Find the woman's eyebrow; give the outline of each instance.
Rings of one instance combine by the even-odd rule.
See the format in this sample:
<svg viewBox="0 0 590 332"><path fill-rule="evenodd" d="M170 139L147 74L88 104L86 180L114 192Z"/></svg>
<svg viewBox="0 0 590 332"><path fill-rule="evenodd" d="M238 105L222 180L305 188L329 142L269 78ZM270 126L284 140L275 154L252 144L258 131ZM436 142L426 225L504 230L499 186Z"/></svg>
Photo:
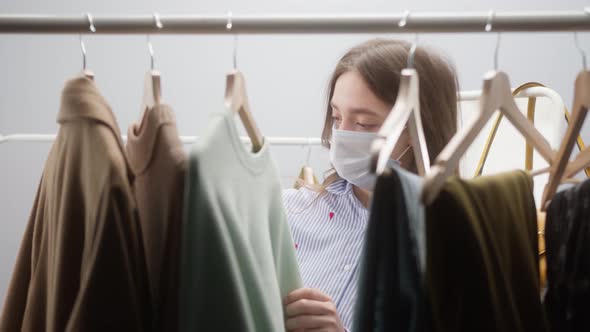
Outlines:
<svg viewBox="0 0 590 332"><path fill-rule="evenodd" d="M379 112L363 107L356 107L349 109L350 114L351 113L369 115L380 116ZM339 107L332 101L330 103L330 107L334 110L339 111Z"/></svg>
<svg viewBox="0 0 590 332"><path fill-rule="evenodd" d="M352 113L360 114L373 115L379 115L379 113L370 109L366 108L351 108L349 111Z"/></svg>

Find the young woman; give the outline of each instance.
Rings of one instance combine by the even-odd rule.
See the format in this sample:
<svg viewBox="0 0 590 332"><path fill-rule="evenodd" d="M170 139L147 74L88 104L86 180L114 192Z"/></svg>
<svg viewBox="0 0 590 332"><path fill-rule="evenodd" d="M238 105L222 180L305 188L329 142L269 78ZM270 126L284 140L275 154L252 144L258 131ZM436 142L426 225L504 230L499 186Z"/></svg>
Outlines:
<svg viewBox="0 0 590 332"><path fill-rule="evenodd" d="M328 91L328 102L322 137L322 144L330 150L331 163L334 169L319 188L306 187L286 190L283 195L284 203L296 248L302 277L306 287L293 292L284 299L287 331L345 331L351 327L361 253L375 178L369 171L369 152L367 148L395 103L401 72L406 66L411 44L403 41L374 39L352 48L340 60L331 78ZM457 130L457 96L458 84L453 66L435 52L418 47L415 53L414 64L420 78L420 104L423 126L431 163ZM416 168L407 130L404 130L392 154L392 161L415 173Z"/></svg>

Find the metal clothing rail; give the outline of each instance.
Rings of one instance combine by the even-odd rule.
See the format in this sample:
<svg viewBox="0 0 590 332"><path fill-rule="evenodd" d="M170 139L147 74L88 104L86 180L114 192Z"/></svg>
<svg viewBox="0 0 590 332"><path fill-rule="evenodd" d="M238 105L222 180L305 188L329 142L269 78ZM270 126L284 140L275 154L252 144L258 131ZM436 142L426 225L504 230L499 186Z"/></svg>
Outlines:
<svg viewBox="0 0 590 332"><path fill-rule="evenodd" d="M321 138L303 137L265 137L265 139L270 145L291 146L314 146L321 145ZM12 134L10 135L0 135L0 144L7 142L52 142L56 139L56 134ZM185 144L192 144L198 140L198 136L181 136L181 141ZM249 137L241 137L241 141L245 144L251 143ZM122 139L126 142L127 140L127 136L123 134Z"/></svg>
<svg viewBox="0 0 590 332"><path fill-rule="evenodd" d="M536 11L436 12L410 12L385 14L295 15L233 15L229 14L213 15L158 15L110 16L81 14L77 15L44 15L24 14L0 15L0 33L65 34L75 34L90 33L90 25L94 26L93 33L104 34L286 34L290 33L305 34L340 33L388 33L485 32L484 27L493 22L493 32L538 32L561 31L590 31L590 8L578 10Z"/></svg>

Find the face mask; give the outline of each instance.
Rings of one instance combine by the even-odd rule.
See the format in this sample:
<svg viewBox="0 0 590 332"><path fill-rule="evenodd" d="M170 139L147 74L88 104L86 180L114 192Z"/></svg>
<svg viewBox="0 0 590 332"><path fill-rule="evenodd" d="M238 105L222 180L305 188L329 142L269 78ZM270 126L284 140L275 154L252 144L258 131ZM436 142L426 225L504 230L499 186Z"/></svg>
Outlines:
<svg viewBox="0 0 590 332"><path fill-rule="evenodd" d="M332 129L332 138L330 152L330 158L331 162L339 176L351 183L361 188L372 191L374 188L376 180L376 175L370 172L370 163L371 155L370 150L373 140L377 137L377 133L369 132L361 132ZM400 158L408 151L409 147L395 160L391 159L388 162L388 166L392 168L397 166L401 166Z"/></svg>

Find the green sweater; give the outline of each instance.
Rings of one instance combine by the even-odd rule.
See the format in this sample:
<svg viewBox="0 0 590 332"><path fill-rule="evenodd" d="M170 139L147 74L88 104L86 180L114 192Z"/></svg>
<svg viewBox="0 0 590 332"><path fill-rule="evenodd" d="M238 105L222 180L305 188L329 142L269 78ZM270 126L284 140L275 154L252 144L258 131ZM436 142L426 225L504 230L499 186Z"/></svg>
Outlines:
<svg viewBox="0 0 590 332"><path fill-rule="evenodd" d="M258 153L248 152L240 140L232 113L226 112L214 115L205 134L192 148L186 179L185 209L180 274L180 331L284 331L284 321L282 299L290 292L302 286L293 243L283 207L278 169L271 157L267 142Z"/></svg>

